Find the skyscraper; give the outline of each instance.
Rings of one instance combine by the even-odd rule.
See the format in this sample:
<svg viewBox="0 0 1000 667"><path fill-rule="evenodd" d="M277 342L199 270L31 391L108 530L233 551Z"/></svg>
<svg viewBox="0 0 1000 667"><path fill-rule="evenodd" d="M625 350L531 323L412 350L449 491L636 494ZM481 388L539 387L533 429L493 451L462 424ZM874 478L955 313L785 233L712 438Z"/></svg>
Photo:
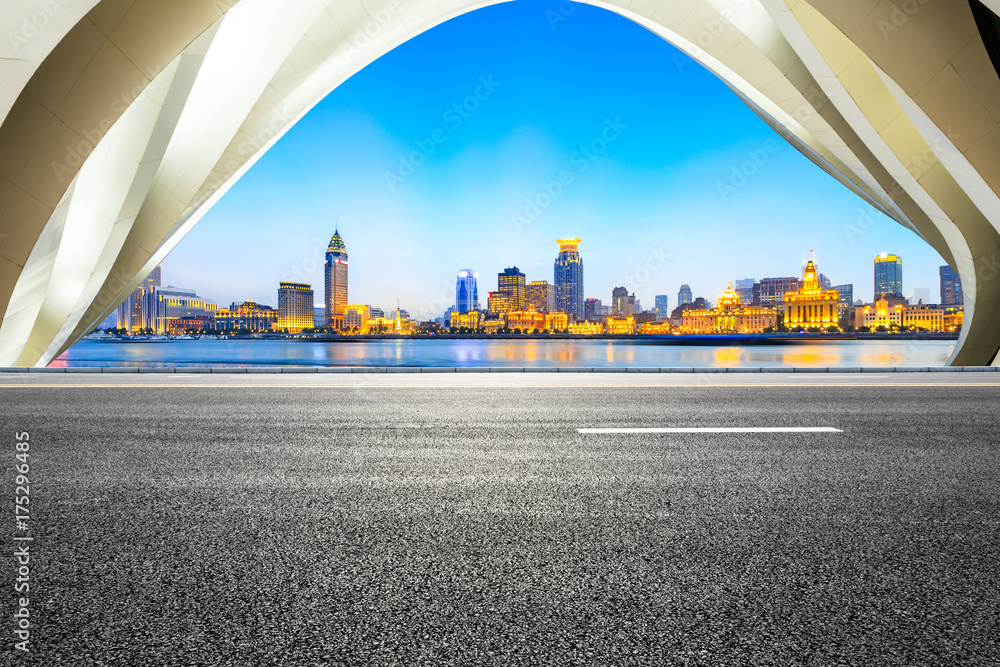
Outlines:
<svg viewBox="0 0 1000 667"><path fill-rule="evenodd" d="M569 316L571 321L579 321L584 319L584 269L583 262L578 249L581 239L557 239L560 250L554 265L555 301L556 309L564 312Z"/></svg>
<svg viewBox="0 0 1000 667"><path fill-rule="evenodd" d="M479 309L478 294L478 287L477 283L478 275L470 269L463 269L458 274L456 285L456 312L461 314Z"/></svg>
<svg viewBox="0 0 1000 667"><path fill-rule="evenodd" d="M527 305L534 307L535 310L542 313L550 313L555 311L555 293L554 286L546 281L532 281L526 287L526 299Z"/></svg>
<svg viewBox="0 0 1000 667"><path fill-rule="evenodd" d="M669 302L668 295L655 295L654 306L658 319L663 320L668 319L670 314L669 307Z"/></svg>
<svg viewBox="0 0 1000 667"><path fill-rule="evenodd" d="M882 295L899 297L903 297L902 276L902 262L901 257L883 252L874 259L874 300L878 300Z"/></svg>
<svg viewBox="0 0 1000 667"><path fill-rule="evenodd" d="M749 304L753 302L753 288L756 281L750 277L746 279L739 279L734 282L734 290L740 298L740 304Z"/></svg>
<svg viewBox="0 0 1000 667"><path fill-rule="evenodd" d="M313 328L314 294L311 285L291 282L280 282L278 293L278 317L277 328L282 330L287 328L290 333L296 333L305 328Z"/></svg>
<svg viewBox="0 0 1000 667"><path fill-rule="evenodd" d="M348 302L348 256L343 239L336 229L325 254L325 299L324 304L326 325L339 330L343 325L343 318Z"/></svg>
<svg viewBox="0 0 1000 667"><path fill-rule="evenodd" d="M508 312L512 310L518 311L523 310L525 303L525 275L515 266L506 269L502 272L498 274L498 289L494 296L500 297L505 305L501 307L506 309L498 312Z"/></svg>
<svg viewBox="0 0 1000 667"><path fill-rule="evenodd" d="M691 289L688 284L682 284L678 293L678 307L693 303L693 294Z"/></svg>
<svg viewBox="0 0 1000 667"><path fill-rule="evenodd" d="M594 322L603 321L604 315L601 299L590 298L585 300L584 309L584 319L589 322Z"/></svg>
<svg viewBox="0 0 1000 667"><path fill-rule="evenodd" d="M940 279L940 292L941 304L950 306L963 305L964 301L961 279L950 266L945 265L940 267L939 271Z"/></svg>
<svg viewBox="0 0 1000 667"><path fill-rule="evenodd" d="M636 310L635 305L635 294L629 295L627 288L623 287L615 287L612 292L612 315L619 317L624 317L633 316Z"/></svg>
<svg viewBox="0 0 1000 667"><path fill-rule="evenodd" d="M126 329L129 333L147 328L153 329L155 325L153 316L149 306L153 287L161 287L161 266L157 265L151 272L119 307L117 311L117 328Z"/></svg>

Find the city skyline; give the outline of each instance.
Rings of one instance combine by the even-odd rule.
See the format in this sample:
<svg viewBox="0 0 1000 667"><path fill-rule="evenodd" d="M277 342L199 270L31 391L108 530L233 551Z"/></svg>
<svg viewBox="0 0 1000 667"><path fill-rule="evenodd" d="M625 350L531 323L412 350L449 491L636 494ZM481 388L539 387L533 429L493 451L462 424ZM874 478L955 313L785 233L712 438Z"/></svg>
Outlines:
<svg viewBox="0 0 1000 667"><path fill-rule="evenodd" d="M543 280L531 280L515 265L497 273L497 290L488 292L489 300L481 304L478 300L478 273L469 268L458 270L453 303L440 314L415 312L417 321L447 319L449 312L463 313L476 310L505 313L510 310L520 310L548 298L553 305L538 311L569 313L571 322L583 320L584 302L602 303L600 296L590 296L583 283L583 260L578 247L582 239L556 239L561 249L554 266L554 284ZM781 305L787 293L797 291L812 280L824 290L836 292L840 301L850 305L866 302L862 299L855 300L855 281L834 286L825 274L815 274L815 259L805 259L798 276L766 276L728 281L719 299L726 300L730 292L737 297L736 303L759 305ZM346 244L337 227L326 250L324 304L337 303L335 313L324 305L322 326L341 328L350 297L347 292L348 268ZM669 295L654 295L654 306L645 310L641 308L639 299L624 286L616 286L611 289L610 305L605 307L613 316L628 316L645 312L656 313L662 321L663 304L669 303ZM902 257L883 252L874 257L872 268L874 293L901 301L905 297L897 290L879 291L887 279L886 266L892 263L891 281L898 287L902 279ZM948 305L961 304L961 282L945 264L939 270L941 301L933 302L923 297L928 288L915 290L911 300L914 305L918 303ZM177 291L172 284L160 289L161 267L157 266L133 295L117 311L119 317L137 307L144 291L150 291L155 283L157 289ZM709 308L714 302L711 293L698 294L685 283L680 285L676 307L665 312L671 312L693 302ZM281 307L282 290L294 284L312 294L311 284L280 282L278 292L278 311ZM570 292L580 295L579 315L565 305L571 303ZM269 307L269 303L246 299L245 303ZM372 302L364 306L382 312L379 302ZM558 296L560 282L568 284L563 297ZM533 297L531 286L544 289ZM185 292L188 296L195 297L195 291ZM565 273L567 267L574 269L572 273Z"/></svg>
<svg viewBox="0 0 1000 667"><path fill-rule="evenodd" d="M248 298L273 303L277 281L322 284L323 249L337 218L355 247L380 250L354 262L352 301L379 302L398 299L428 313L454 292L454 271L470 266L486 277L515 262L531 278L550 278L550 239L568 236L587 238L588 294L607 299L612 287L624 284L645 304L687 282L700 294L718 294L739 275L723 275L719 267L734 267L745 276L798 275L798 257L817 247L825 272L839 283L854 280L859 298L870 300L870 281L860 281L872 256L888 250L907 259L905 294L921 286L936 291L939 256L917 236L879 214L782 141L721 82L647 30L599 8L580 6L554 30L544 15L559 3L521 2L479 10L439 26L384 56L341 85L274 146L164 261L179 284L198 285L223 303ZM613 47L594 52L591 44L598 33ZM427 143L438 128L447 140ZM636 61L650 64L639 71L628 66ZM560 63L541 71L538 62ZM273 267L270 273L246 267ZM709 252L717 262L702 261Z"/></svg>

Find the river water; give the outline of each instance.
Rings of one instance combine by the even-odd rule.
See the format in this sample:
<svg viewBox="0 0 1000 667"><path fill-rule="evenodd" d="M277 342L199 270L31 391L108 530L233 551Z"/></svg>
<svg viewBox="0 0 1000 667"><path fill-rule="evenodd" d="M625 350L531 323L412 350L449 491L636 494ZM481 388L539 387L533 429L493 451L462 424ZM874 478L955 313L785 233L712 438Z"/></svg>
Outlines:
<svg viewBox="0 0 1000 667"><path fill-rule="evenodd" d="M788 341L777 344L737 346L721 345L673 345L651 340L523 339L392 339L340 341L252 340L174 340L141 342L81 341L62 355L50 366L209 366L213 367L294 366L347 366L544 367L772 367L785 366L806 367L939 366L947 362L955 341L881 340Z"/></svg>

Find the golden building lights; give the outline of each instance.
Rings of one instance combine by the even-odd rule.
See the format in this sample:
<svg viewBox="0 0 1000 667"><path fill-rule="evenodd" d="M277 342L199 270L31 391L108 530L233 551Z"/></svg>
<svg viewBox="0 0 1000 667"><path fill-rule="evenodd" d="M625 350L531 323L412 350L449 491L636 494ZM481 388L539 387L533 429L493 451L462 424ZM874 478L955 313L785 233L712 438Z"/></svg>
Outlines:
<svg viewBox="0 0 1000 667"><path fill-rule="evenodd" d="M369 334L369 327L370 315L368 306L359 304L350 304L345 306L343 317L343 331L348 333L365 334Z"/></svg>
<svg viewBox="0 0 1000 667"><path fill-rule="evenodd" d="M312 328L314 324L314 292L309 284L289 282L280 282L278 293L278 314L277 329L282 330L286 329L291 333L297 333L306 328Z"/></svg>
<svg viewBox="0 0 1000 667"><path fill-rule="evenodd" d="M777 313L775 309L765 306L742 305L738 293L728 284L727 289L720 295L717 307L712 309L691 309L683 311L681 333L700 334L738 333L742 334L762 333L777 326Z"/></svg>
<svg viewBox="0 0 1000 667"><path fill-rule="evenodd" d="M606 322L607 332L610 335L632 335L636 333L635 316L621 317L615 317L613 316L608 318Z"/></svg>
<svg viewBox="0 0 1000 667"><path fill-rule="evenodd" d="M826 329L830 327L838 327L838 305L840 300L839 293L835 290L821 290L817 273L813 260L807 263L801 288L796 292L786 292L784 299L784 325L790 329L807 328Z"/></svg>

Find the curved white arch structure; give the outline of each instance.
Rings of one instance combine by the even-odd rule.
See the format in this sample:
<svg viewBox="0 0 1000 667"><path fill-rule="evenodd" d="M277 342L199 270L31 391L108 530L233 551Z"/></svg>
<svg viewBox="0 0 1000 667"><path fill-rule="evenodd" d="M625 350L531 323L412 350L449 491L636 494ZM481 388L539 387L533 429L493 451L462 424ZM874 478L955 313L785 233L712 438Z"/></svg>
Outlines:
<svg viewBox="0 0 1000 667"><path fill-rule="evenodd" d="M392 48L447 19L495 2L468 0L174 0L78 0L38 14L47 2L18 0L0 10L1 24L15 36L0 63L4 84L0 96L0 366L45 365L105 318L249 167L299 119L343 81ZM950 362L965 365L994 364L1000 341L1000 84L968 3L943 0L912 0L899 6L871 0L620 0L591 2L647 27L716 74L775 130L836 179L890 217L922 236L961 274L966 300L965 326Z"/></svg>

